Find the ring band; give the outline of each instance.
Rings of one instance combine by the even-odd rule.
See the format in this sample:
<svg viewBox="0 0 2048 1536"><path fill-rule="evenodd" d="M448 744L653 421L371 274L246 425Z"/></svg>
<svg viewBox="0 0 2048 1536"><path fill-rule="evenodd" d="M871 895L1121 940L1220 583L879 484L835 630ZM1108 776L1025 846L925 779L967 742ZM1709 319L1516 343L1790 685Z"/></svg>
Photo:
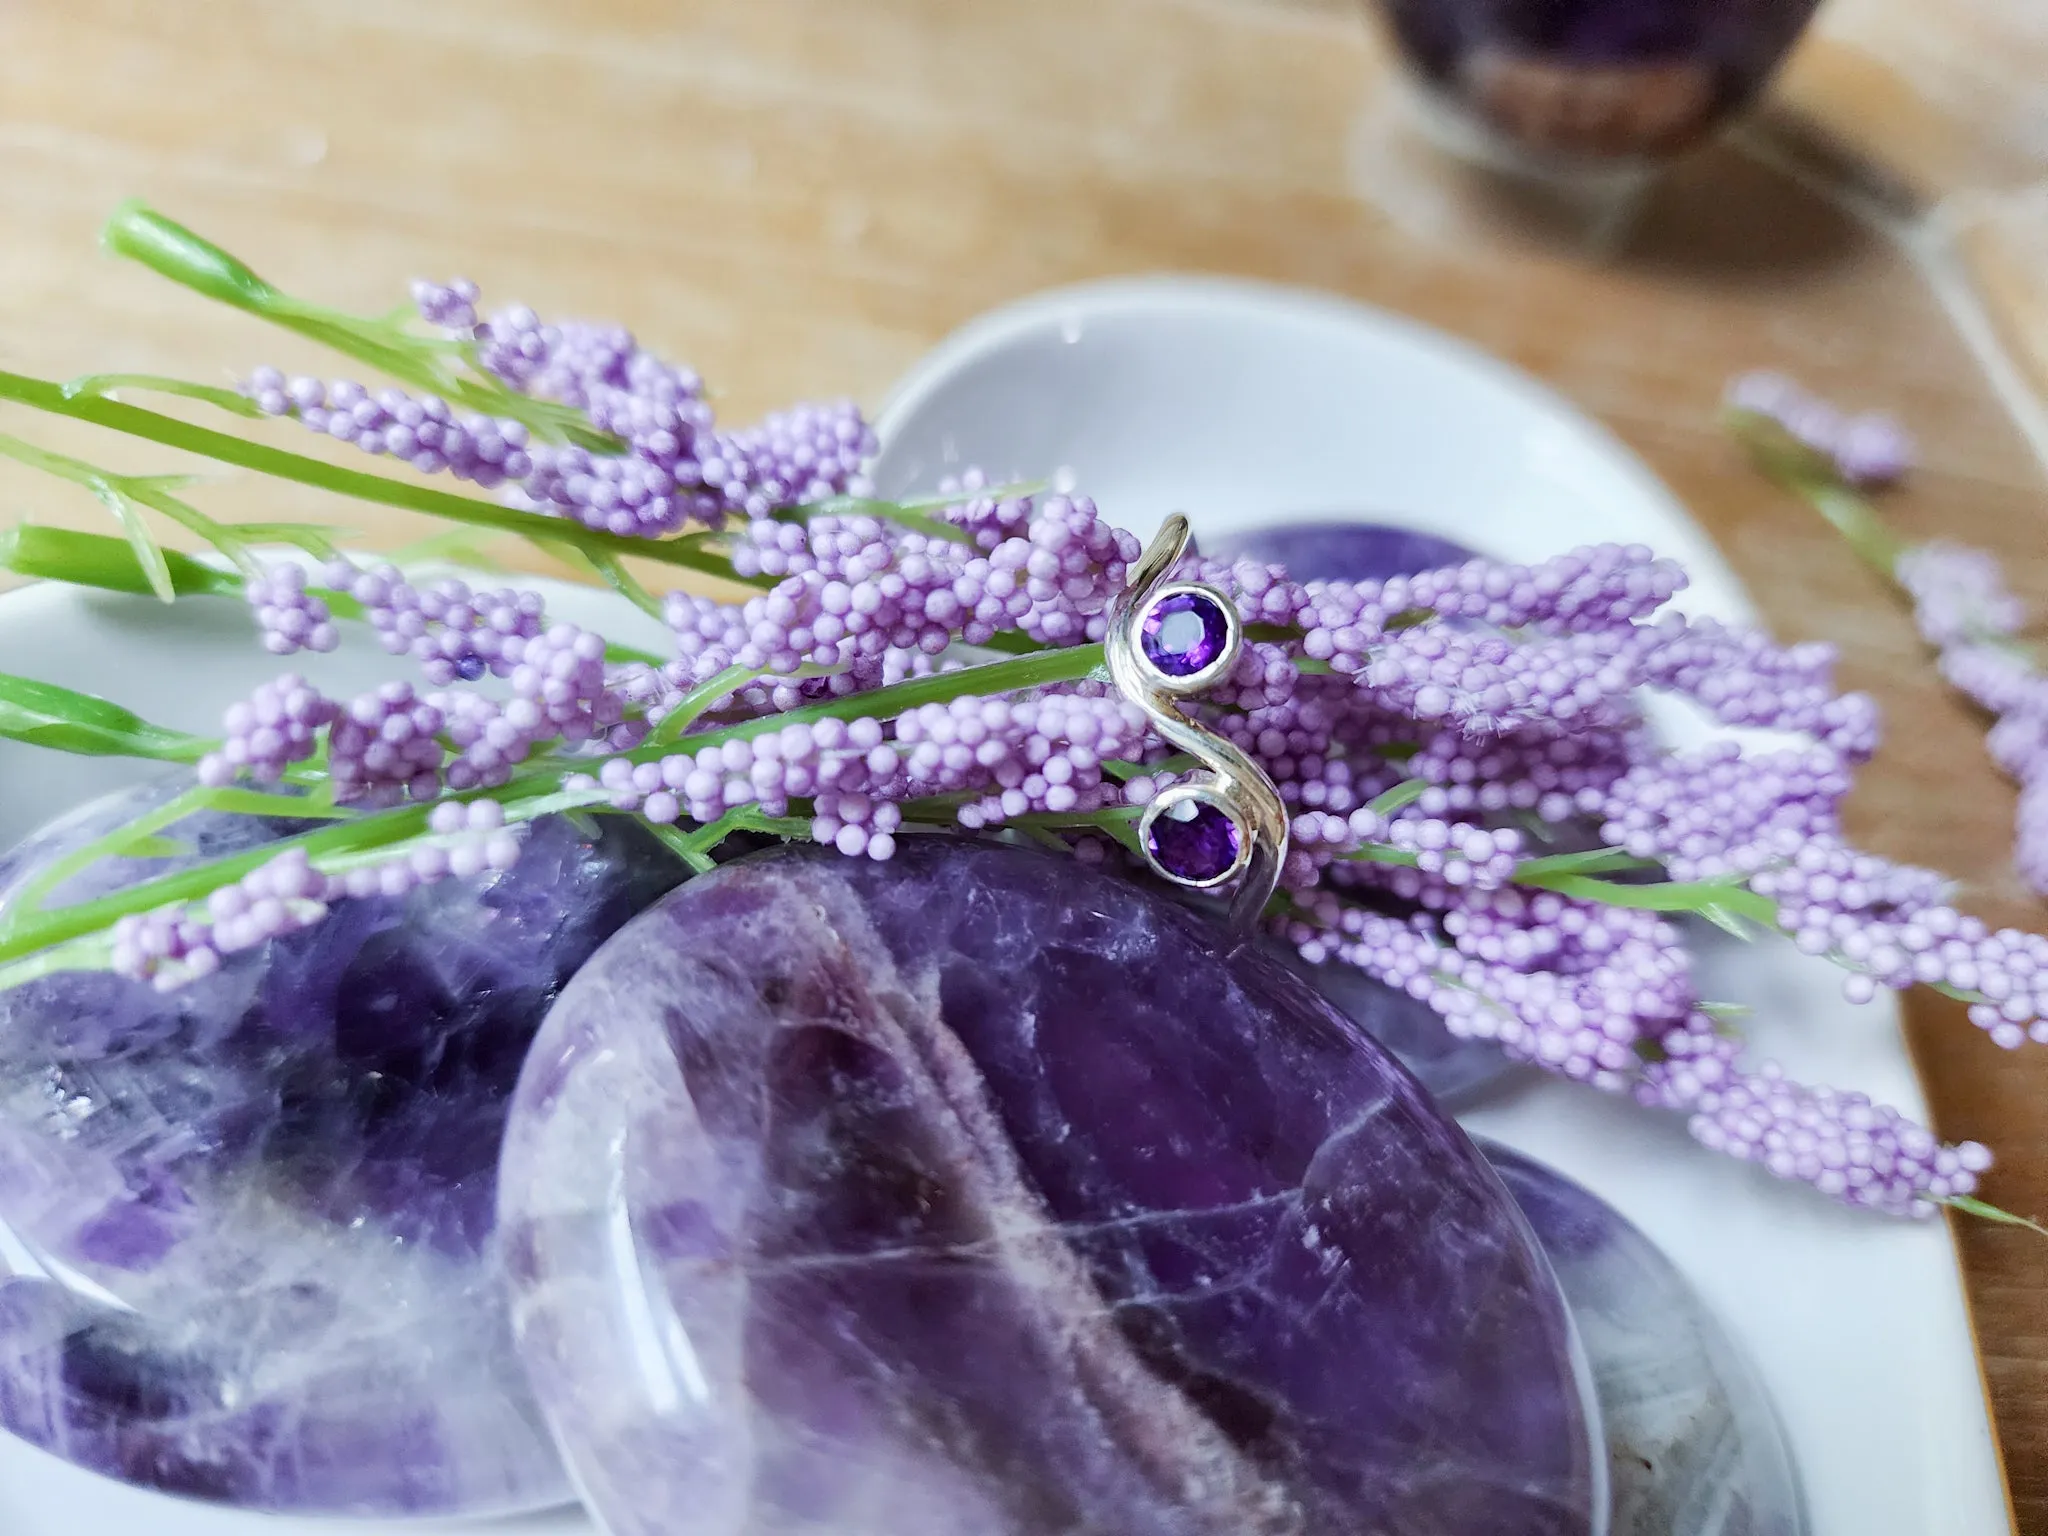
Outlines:
<svg viewBox="0 0 2048 1536"><path fill-rule="evenodd" d="M1140 707L1161 736L1201 763L1205 772L1165 790L1149 804L1137 830L1140 851L1153 871L1170 882L1193 889L1211 889L1238 881L1229 921L1243 931L1257 921L1276 888L1287 848L1289 827L1285 805L1270 777L1238 747L1181 712L1176 701L1228 677L1243 646L1243 626L1227 596L1206 584L1166 580L1191 544L1186 517L1170 516L1137 564L1113 611L1105 647L1111 678L1120 692Z"/></svg>

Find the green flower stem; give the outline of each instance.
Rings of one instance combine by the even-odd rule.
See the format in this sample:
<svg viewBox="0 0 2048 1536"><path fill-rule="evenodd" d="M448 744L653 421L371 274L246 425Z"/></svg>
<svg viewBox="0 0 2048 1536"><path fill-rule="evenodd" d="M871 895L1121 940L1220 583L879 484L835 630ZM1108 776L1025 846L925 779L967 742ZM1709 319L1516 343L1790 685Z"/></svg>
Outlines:
<svg viewBox="0 0 2048 1536"><path fill-rule="evenodd" d="M570 543L559 543L553 548L556 555L574 568L581 568L641 610L658 620L665 619L664 605L632 573L616 555L600 552L587 553Z"/></svg>
<svg viewBox="0 0 2048 1536"><path fill-rule="evenodd" d="M14 674L0 673L0 737L77 755L130 757L192 764L219 743L152 724L108 700Z"/></svg>
<svg viewBox="0 0 2048 1536"><path fill-rule="evenodd" d="M1616 907L1674 913L1689 912L1705 915L1722 912L1751 920L1775 928L1777 903L1733 881L1668 882L1652 884L1622 884L1581 874L1531 872L1519 865L1511 880L1527 888L1547 890L1572 899L1592 901Z"/></svg>
<svg viewBox="0 0 2048 1536"><path fill-rule="evenodd" d="M1756 467L1777 485L1809 502L1841 535L1855 554L1892 584L1910 602L1913 597L1898 577L1898 562L1915 547L1891 531L1871 503L1847 484L1824 457L1794 440L1778 423L1756 413L1730 409L1723 418L1729 430L1749 452ZM2010 653L2036 669L2048 664L2036 648L2003 633L1973 635L1973 641Z"/></svg>
<svg viewBox="0 0 2048 1536"><path fill-rule="evenodd" d="M1868 501L1844 485L1827 460L1803 444L1767 415L1733 408L1723 416L1727 428L1749 453L1758 470L1783 488L1807 500L1841 533L1854 551L1883 576L1896 581L1897 560L1910 546L1890 531Z"/></svg>
<svg viewBox="0 0 2048 1536"><path fill-rule="evenodd" d="M92 396L114 398L119 390L132 389L198 400L247 418L261 419L264 413L251 399L236 390L158 375L129 373L115 373L84 376L64 383L63 390L67 397Z"/></svg>
<svg viewBox="0 0 2048 1536"><path fill-rule="evenodd" d="M133 199L114 210L101 234L105 247L203 295L291 330L419 389L444 396L460 407L518 420L551 439L571 441L597 452L620 452L624 446L617 438L594 431L572 408L518 393L476 367L473 347L455 340L414 335L404 328L406 310L367 320L295 299L267 281L227 251Z"/></svg>
<svg viewBox="0 0 2048 1536"><path fill-rule="evenodd" d="M132 595L151 595L152 587L133 550L124 539L22 523L0 531L0 568L29 578L54 581ZM238 573L222 570L168 549L163 559L176 596L240 596L244 580Z"/></svg>
<svg viewBox="0 0 2048 1536"><path fill-rule="evenodd" d="M1958 1212L1995 1223L2025 1228L2038 1236L2048 1237L2048 1227L2038 1221L2009 1212L1972 1196L1950 1196L1941 1203Z"/></svg>
<svg viewBox="0 0 2048 1536"><path fill-rule="evenodd" d="M769 674L763 671L734 665L686 692L673 710L659 721L647 737L646 746L664 745L680 739L688 729L716 701Z"/></svg>
<svg viewBox="0 0 2048 1536"><path fill-rule="evenodd" d="M749 585L774 585L736 577L728 562L686 541L633 538L586 528L570 520L525 512L439 489L337 465L186 422L136 406L92 396L67 398L59 384L0 370L0 399L95 425L281 479L365 501L516 536L537 543L569 541L585 551L644 558Z"/></svg>
<svg viewBox="0 0 2048 1536"><path fill-rule="evenodd" d="M47 948L10 963L0 963L0 992L58 973L77 971L100 971L109 968L112 955L112 942L109 934L98 933Z"/></svg>
<svg viewBox="0 0 2048 1536"><path fill-rule="evenodd" d="M59 859L20 887L10 905L11 917L0 925L0 937L14 928L24 914L41 910L51 892L102 859L126 856L146 857L148 843L159 833L191 815L209 810L241 815L323 820L349 819L356 813L317 805L305 797L268 793L233 787L211 788L196 785L166 803Z"/></svg>
<svg viewBox="0 0 2048 1536"><path fill-rule="evenodd" d="M106 933L124 916L199 901L294 848L304 849L313 868L331 874L396 856L410 846L444 845L457 840L428 832L431 805L410 804L372 813L339 813L348 819L119 891L103 898L43 912L21 912L0 931L0 988L52 970L79 968L85 956L96 954L104 966ZM533 792L514 800L502 789L449 797L463 802L485 793L501 799L510 825L601 803L603 791L567 791L538 776L527 781ZM284 797L229 791L268 803L283 802L291 811L265 810L260 814L307 814L298 801ZM27 957L27 969L7 963ZM55 954L59 962L35 968Z"/></svg>
<svg viewBox="0 0 2048 1536"><path fill-rule="evenodd" d="M120 918L174 904L200 900L298 846L309 854L347 853L363 847L386 847L425 831L428 807L408 805L288 838L194 868L133 886L108 896L38 914L25 914L0 935L0 963L113 927Z"/></svg>
<svg viewBox="0 0 2048 1536"><path fill-rule="evenodd" d="M1654 861L1637 858L1618 848L1603 848L1580 853L1549 855L1522 861L1517 866L1519 877L1543 877L1568 874L1589 875L1613 872L1649 870L1659 868Z"/></svg>
<svg viewBox="0 0 2048 1536"><path fill-rule="evenodd" d="M1417 800L1431 787L1430 781L1418 778L1411 778L1393 786L1370 802L1367 809L1376 816L1387 817Z"/></svg>
<svg viewBox="0 0 2048 1536"><path fill-rule="evenodd" d="M740 812L735 810L694 831L687 831L674 825L648 824L648 830L698 874L708 873L716 866L710 852L740 827Z"/></svg>
<svg viewBox="0 0 2048 1536"><path fill-rule="evenodd" d="M1549 891L1567 898L1632 909L1697 914L1719 921L1723 916L1752 920L1767 927L1776 927L1776 903L1734 881L1665 882L1650 884L1621 884L1580 872L1586 867L1655 867L1641 861L1617 862L1629 858L1617 850L1597 850L1587 855L1563 855L1520 861L1509 880L1525 888ZM1353 860L1414 868L1419 863L1416 853L1384 844L1368 843L1344 856Z"/></svg>
<svg viewBox="0 0 2048 1536"><path fill-rule="evenodd" d="M1139 763L1117 759L1105 759L1101 765L1106 772L1123 781L1142 775L1177 774L1192 771L1203 766L1192 754L1178 753L1154 763Z"/></svg>
<svg viewBox="0 0 2048 1536"><path fill-rule="evenodd" d="M64 478L89 490L110 511L121 527L153 594L167 604L175 599L163 549L155 541L132 494L119 481L67 456L47 452L10 436L0 433L0 453L32 467Z"/></svg>
<svg viewBox="0 0 2048 1536"><path fill-rule="evenodd" d="M810 724L827 719L890 718L925 704L948 702L958 697L993 695L1081 680L1105 665L1102 644L1093 643L1014 659L955 669L686 737L670 743L646 743L627 756L634 762L656 761L673 753L691 753L732 740L746 740L799 723Z"/></svg>
<svg viewBox="0 0 2048 1536"><path fill-rule="evenodd" d="M191 869L145 882L94 900L38 913L21 912L0 934L0 964L106 930L124 916L200 900L294 848L303 849L314 867L329 872L392 854L402 843L426 837L432 805L421 803L362 813L346 813L348 818ZM600 791L563 791L555 774L535 773L494 789L450 795L443 798L464 803L484 796L500 800L509 822L596 803L604 797Z"/></svg>
<svg viewBox="0 0 2048 1536"><path fill-rule="evenodd" d="M973 544L973 535L958 525L927 515L922 504L885 502L874 498L847 496L831 496L797 506L777 510L770 515L777 521L807 523L811 518L822 515L841 517L868 516L888 521L906 530L948 542ZM956 496L940 499L930 504L936 507L951 505L964 498Z"/></svg>
<svg viewBox="0 0 2048 1536"><path fill-rule="evenodd" d="M146 595L151 591L130 547L118 538L33 525L0 530L0 568L28 577L129 594ZM219 569L170 550L164 553L176 596L242 596L246 579L238 572ZM336 618L357 621L367 618L363 605L349 593L314 586L308 591L325 603ZM613 664L633 663L660 666L666 659L652 652L615 642L607 644L606 659ZM268 525L222 525L239 533Z"/></svg>

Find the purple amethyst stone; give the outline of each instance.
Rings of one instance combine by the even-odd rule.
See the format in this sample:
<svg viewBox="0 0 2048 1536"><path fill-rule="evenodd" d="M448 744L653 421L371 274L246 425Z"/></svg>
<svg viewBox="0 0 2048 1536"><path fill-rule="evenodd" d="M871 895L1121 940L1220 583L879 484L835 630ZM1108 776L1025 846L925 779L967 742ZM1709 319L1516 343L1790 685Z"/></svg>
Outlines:
<svg viewBox="0 0 2048 1536"><path fill-rule="evenodd" d="M1287 971L1169 899L1067 860L1002 846L925 838L884 864L784 849L698 878L625 927L566 988L527 1061L508 1130L500 1193L516 1326L534 1381L581 1489L611 1536L1471 1536L1584 1536L1603 1514L1582 1366L1550 1271L1484 1160L1405 1072Z"/></svg>
<svg viewBox="0 0 2048 1536"><path fill-rule="evenodd" d="M1377 580L1458 566L1475 557L1474 551L1440 536L1391 524L1357 521L1277 523L1203 539L1204 552L1222 560L1249 558L1280 564L1294 580Z"/></svg>
<svg viewBox="0 0 2048 1536"><path fill-rule="evenodd" d="M1220 807L1208 801L1189 797L1164 807L1146 825L1147 850L1161 870L1173 878L1192 885L1208 885L1224 878L1237 863L1242 849L1242 835L1236 821Z"/></svg>
<svg viewBox="0 0 2048 1536"><path fill-rule="evenodd" d="M1548 1256L1576 1321L1596 1385L1608 1447L1612 1496L1609 1536L1803 1536L1808 1527L1788 1445L1765 1390L1749 1362L1669 1259L1617 1211L1582 1186L1534 1160L1491 1142L1481 1146L1528 1218Z"/></svg>
<svg viewBox="0 0 2048 1536"><path fill-rule="evenodd" d="M1222 659L1229 642L1229 622L1221 604L1205 593L1177 591L1159 600L1146 613L1140 623L1141 648L1154 667L1168 677L1181 678L1196 675Z"/></svg>
<svg viewBox="0 0 2048 1536"><path fill-rule="evenodd" d="M527 1045L565 979L614 929L673 884L681 868L641 833L614 822L598 835L559 819L536 824L514 871L339 906L320 927L233 958L220 973L169 996L103 972L59 975L0 992L0 1217L34 1261L0 1284L0 1425L93 1471L175 1493L270 1510L363 1514L490 1514L557 1504L570 1494L514 1349L500 1282L495 1227L497 1152L508 1102ZM169 829L192 850L184 858L106 861L58 888L55 903L91 898L190 862L262 845L294 829L286 823L204 814ZM173 783L95 803L0 861L0 910L25 877L184 787Z"/></svg>

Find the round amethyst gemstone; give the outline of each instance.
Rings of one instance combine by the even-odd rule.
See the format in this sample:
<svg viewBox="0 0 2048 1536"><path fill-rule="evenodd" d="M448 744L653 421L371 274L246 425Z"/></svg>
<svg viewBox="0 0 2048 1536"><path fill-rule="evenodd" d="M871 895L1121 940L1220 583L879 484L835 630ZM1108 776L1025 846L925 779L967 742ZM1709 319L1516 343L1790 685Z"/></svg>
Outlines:
<svg viewBox="0 0 2048 1536"><path fill-rule="evenodd" d="M1192 676L1215 664L1223 655L1229 639L1229 622L1221 604L1207 593L1176 592L1158 601L1148 610L1141 624L1141 642L1145 655L1160 672L1174 678Z"/></svg>
<svg viewBox="0 0 2048 1536"><path fill-rule="evenodd" d="M1145 830L1149 853L1163 871L1173 878L1195 884L1205 884L1222 878L1237 863L1242 847L1242 834L1233 817L1208 800L1186 799L1162 809Z"/></svg>

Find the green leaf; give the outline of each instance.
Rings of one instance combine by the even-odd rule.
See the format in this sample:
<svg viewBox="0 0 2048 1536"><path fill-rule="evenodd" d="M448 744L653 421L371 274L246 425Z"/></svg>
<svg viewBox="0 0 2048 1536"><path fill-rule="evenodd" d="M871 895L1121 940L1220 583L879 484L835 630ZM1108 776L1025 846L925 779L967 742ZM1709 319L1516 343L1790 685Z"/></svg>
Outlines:
<svg viewBox="0 0 2048 1536"><path fill-rule="evenodd" d="M1141 775L1150 776L1188 772L1201 767L1200 760L1187 753L1178 753L1156 762L1144 764L1118 759L1104 760L1099 766L1124 782Z"/></svg>
<svg viewBox="0 0 2048 1536"><path fill-rule="evenodd" d="M122 524L129 545L153 593L165 604L173 603L176 596L165 554L151 533L138 505L107 480L97 480L92 487L94 493Z"/></svg>
<svg viewBox="0 0 2048 1536"><path fill-rule="evenodd" d="M1618 848L1602 848L1576 853L1544 856L1525 861L1518 867L1518 877L1529 878L1566 874L1591 874L1652 869L1658 866L1652 861L1637 858Z"/></svg>
<svg viewBox="0 0 2048 1536"><path fill-rule="evenodd" d="M192 845L182 840L160 836L146 836L131 842L126 850L126 856L134 858L173 858L190 854L193 850Z"/></svg>
<svg viewBox="0 0 2048 1536"><path fill-rule="evenodd" d="M1950 1208L1991 1222L2024 1228L2044 1237L2048 1237L2048 1227L2033 1219L2017 1215L1970 1196L1960 1195L1950 1197L1942 1202Z"/></svg>
<svg viewBox="0 0 2048 1536"><path fill-rule="evenodd" d="M58 384L0 369L0 398L285 480L384 505L514 535L536 542L567 539L582 548L638 557L708 574L736 584L766 589L777 583L769 577L738 577L729 562L688 538L652 539L612 534L423 484L335 464L119 402L95 397L66 398Z"/></svg>
<svg viewBox="0 0 2048 1536"><path fill-rule="evenodd" d="M618 556L605 552L594 552L585 557L606 584L644 612L657 619L664 619L663 604L635 577Z"/></svg>
<svg viewBox="0 0 2048 1536"><path fill-rule="evenodd" d="M748 739L798 723L813 724L824 719L889 718L926 703L943 702L968 695L992 696L1089 678L1105 662L1100 641L1033 655L941 672L759 718L682 739L673 745L643 745L627 755L633 761L656 761L674 751L694 751L729 740Z"/></svg>
<svg viewBox="0 0 2048 1536"><path fill-rule="evenodd" d="M1734 880L1624 884L1585 875L1529 872L1529 867L1546 861L1534 860L1516 868L1513 882L1535 889L1548 890L1572 899L1591 901L1618 907L1664 912L1695 913L1746 939L1752 936L1747 923L1771 923L1776 911L1775 904Z"/></svg>
<svg viewBox="0 0 2048 1536"><path fill-rule="evenodd" d="M282 296L235 256L155 211L139 200L129 200L118 206L102 230L102 243L110 252L137 261L168 278L216 300L253 312L264 313Z"/></svg>
<svg viewBox="0 0 2048 1536"><path fill-rule="evenodd" d="M0 531L0 567L23 576L137 595L152 593L151 581L128 541L109 536L24 524ZM160 551L175 595L233 595L241 592L240 578L173 551Z"/></svg>
<svg viewBox="0 0 2048 1536"><path fill-rule="evenodd" d="M1756 936L1751 924L1731 909L1718 903L1710 903L1697 909L1699 915L1740 941L1751 942Z"/></svg>
<svg viewBox="0 0 2048 1536"><path fill-rule="evenodd" d="M106 970L111 962L111 941L105 934L96 934L45 949L9 963L0 964L0 991L59 973Z"/></svg>
<svg viewBox="0 0 2048 1536"><path fill-rule="evenodd" d="M1957 988L1945 982L1925 983L1931 990L1960 1002L1973 1005L1986 1003L1990 1000L1981 993Z"/></svg>
<svg viewBox="0 0 2048 1536"><path fill-rule="evenodd" d="M0 673L0 735L32 744L83 755L130 756L180 762L195 762L212 744L200 738L155 726L110 701L20 676Z"/></svg>
<svg viewBox="0 0 2048 1536"><path fill-rule="evenodd" d="M361 812L336 806L330 798L272 793L232 786L204 790L201 802L206 809L237 815L302 820L346 820L359 816Z"/></svg>
<svg viewBox="0 0 2048 1536"><path fill-rule="evenodd" d="M906 504L852 496L831 496L774 510L770 515L778 521L802 523L814 516L827 515L840 517L865 516L892 523L906 530L945 541L972 544L975 535L958 525L913 509Z"/></svg>
<svg viewBox="0 0 2048 1536"><path fill-rule="evenodd" d="M732 666L688 690L673 709L657 723L647 738L648 744L663 744L679 739L712 704L767 674L755 669Z"/></svg>
<svg viewBox="0 0 2048 1536"><path fill-rule="evenodd" d="M392 563L402 568L441 564L453 565L466 570L496 575L507 573L508 567L488 550L489 537L480 538L463 528L452 528L433 534L392 551L388 557Z"/></svg>
<svg viewBox="0 0 2048 1536"><path fill-rule="evenodd" d="M247 418L260 418L265 414L251 399L235 390L158 375L134 373L111 373L84 376L64 383L63 392L68 399L86 396L114 398L120 389L134 389L198 400Z"/></svg>
<svg viewBox="0 0 2048 1536"><path fill-rule="evenodd" d="M693 841L691 836L673 825L646 823L647 829L661 842L699 874L709 873L716 867L713 859Z"/></svg>
<svg viewBox="0 0 2048 1536"><path fill-rule="evenodd" d="M1694 1005L1697 1010L1717 1022L1733 1022L1752 1017L1755 1011L1750 1005L1720 1001L1699 1001Z"/></svg>
<svg viewBox="0 0 2048 1536"><path fill-rule="evenodd" d="M1418 800L1432 786L1427 779L1412 778L1397 784L1374 799L1368 806L1368 810L1379 817L1387 817Z"/></svg>

